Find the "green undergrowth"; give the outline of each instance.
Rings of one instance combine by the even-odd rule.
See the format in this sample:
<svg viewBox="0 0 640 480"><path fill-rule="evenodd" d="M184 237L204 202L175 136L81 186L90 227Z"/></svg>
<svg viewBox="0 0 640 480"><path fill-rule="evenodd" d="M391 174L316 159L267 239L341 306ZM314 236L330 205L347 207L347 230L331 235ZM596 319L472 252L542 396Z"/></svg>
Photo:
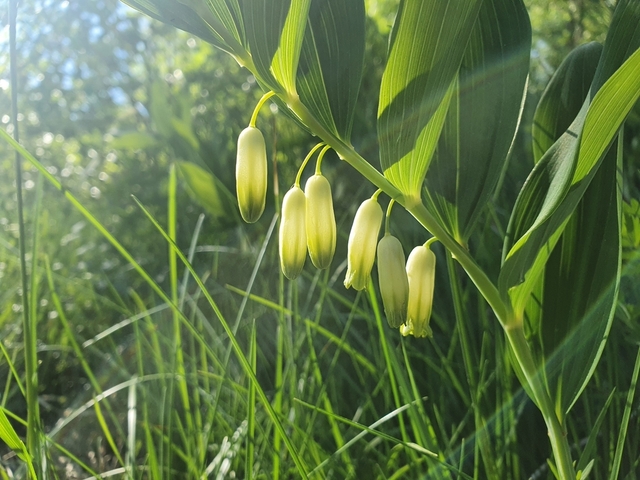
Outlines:
<svg viewBox="0 0 640 480"><path fill-rule="evenodd" d="M506 356L504 342L485 303L473 291L459 268L439 250L433 340L405 339L387 326L375 287L356 295L343 289L344 263L291 282L284 279L277 267L276 216L265 220L265 234L248 240L245 250L232 245L201 245L200 234L208 226L202 217L194 227L190 245L167 244L167 276L159 285L70 192L63 193L82 217L94 224L146 282L146 287L123 292L108 287L89 300L118 322L97 332L70 313L69 283L91 292L96 278L109 285L109 276L97 271L90 280L65 279L52 268L56 261L45 254L46 239L40 238L29 269L36 277L29 294L38 320L39 393L43 422L38 438L46 458L47 478L383 478L549 478L551 472L545 461L549 454L541 418L518 386ZM638 431L633 427L638 411L625 404L636 351L627 338L635 316L633 308L622 306L602 361L570 424L571 442L579 451L594 425L598 425L596 472L601 479L615 461L616 443L623 415L631 413L631 426L622 451L621 470L631 479L637 469ZM2 308L4 337L1 367L5 373L2 408L19 437L24 435L24 374L19 330L12 326L13 295L5 294ZM5 456L4 475L26 476L27 466L17 454ZM154 224L160 238L175 237L175 224L163 228L140 204L140 221ZM17 253L6 247L2 252L6 279L16 274ZM637 260L631 259L627 269L627 299L634 299ZM176 212L175 190L169 189L168 212ZM33 209L35 223L46 217L46 210ZM49 202L65 202L61 195L48 191ZM24 152L26 159L39 166L36 159Z"/></svg>

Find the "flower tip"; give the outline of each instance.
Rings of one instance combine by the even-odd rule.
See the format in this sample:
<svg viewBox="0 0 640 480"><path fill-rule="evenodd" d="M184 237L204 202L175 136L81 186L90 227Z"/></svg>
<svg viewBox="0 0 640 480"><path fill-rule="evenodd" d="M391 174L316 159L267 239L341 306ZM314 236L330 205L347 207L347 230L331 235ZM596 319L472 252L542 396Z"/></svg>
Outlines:
<svg viewBox="0 0 640 480"><path fill-rule="evenodd" d="M403 336L407 336L412 335L416 338L422 338L426 337L430 338L434 336L432 330L428 324L423 324L420 329L415 329L413 322L408 319L407 323L400 325L400 332Z"/></svg>

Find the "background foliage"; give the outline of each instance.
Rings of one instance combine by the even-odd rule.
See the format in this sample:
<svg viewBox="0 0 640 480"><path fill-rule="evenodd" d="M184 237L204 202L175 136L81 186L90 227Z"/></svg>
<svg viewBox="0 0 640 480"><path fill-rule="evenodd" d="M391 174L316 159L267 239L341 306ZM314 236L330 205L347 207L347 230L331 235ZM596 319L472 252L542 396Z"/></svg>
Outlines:
<svg viewBox="0 0 640 480"><path fill-rule="evenodd" d="M19 120L22 142L102 223L166 291L173 290L172 276L183 271L172 266L166 243L130 197L133 193L162 225L172 225L167 204L176 201L176 244L185 252L196 237L194 266L225 317L237 326L238 338L248 356L255 355L258 379L295 440L307 466L321 465L320 478L407 478L448 476L448 470L429 456L373 434L351 444L361 428L340 421L339 416L367 426L395 412L378 430L436 452L440 459L476 478L550 478L548 440L542 420L519 387L505 355L501 330L461 273L448 275L445 255L440 250L432 341L405 341L383 324L375 293L356 295L341 288L344 262L323 273L306 272L297 287L283 283L278 273L277 246L270 232L271 219L313 139L271 104L259 117L273 162L274 180L263 221L249 229L240 221L233 198L235 142L262 92L255 79L223 53L201 40L145 17L112 0L66 2L24 0L19 10ZM28 242L38 238L36 258L28 258L36 279L41 413L46 430L65 451L51 447L49 468L61 478L87 478L80 461L99 474L138 464L135 478L194 478L198 471L224 478L247 476L247 464L258 478L295 478L294 465L261 407L255 409L255 441L246 445L253 407L246 377L229 352L226 338L192 279L185 283L184 310L205 340L181 327L186 383L161 376L179 370L172 313L101 235L25 162ZM617 312L601 364L569 419L571 444L581 447L603 410L593 478L608 477L640 335L640 206L640 112L637 105L624 128L624 272ZM531 125L534 109L550 77L570 50L589 40L603 41L613 6L604 0L527 1L533 29L532 59L523 126ZM10 366L22 373L19 285L12 148L1 143L0 158L0 306L2 407L26 419L24 398ZM367 158L377 158L375 119L394 1L367 1L365 59L350 142ZM477 221L478 228L469 239L482 266L497 277L496 257L513 203L533 163L531 133L524 127L518 134L500 192ZM372 190L348 165L330 156L323 165L333 188L339 231L337 258L345 258L346 238L356 207ZM640 431L632 427L625 444L620 478L637 478ZM399 210L393 226L406 248L424 241L422 229ZM10 98L8 63L0 62L0 121L10 130ZM132 446L126 424L133 375L146 380L137 387L138 434ZM5 449L0 468L5 476L25 476L16 456ZM108 395L101 412L82 406L109 388L124 389ZM1 30L0 56L8 58L7 31ZM172 197L170 166L175 163L179 181ZM631 409L631 425L638 425L638 400ZM255 449L255 462L244 463L250 449ZM458 290L465 302L456 302L451 290ZM202 212L205 222L195 235ZM247 289L255 296L246 303Z"/></svg>

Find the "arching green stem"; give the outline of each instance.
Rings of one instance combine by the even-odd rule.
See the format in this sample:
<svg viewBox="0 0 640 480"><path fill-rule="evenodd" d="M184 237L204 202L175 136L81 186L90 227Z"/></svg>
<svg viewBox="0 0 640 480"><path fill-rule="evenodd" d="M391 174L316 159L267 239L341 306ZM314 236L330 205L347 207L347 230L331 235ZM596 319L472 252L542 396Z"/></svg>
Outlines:
<svg viewBox="0 0 640 480"><path fill-rule="evenodd" d="M324 156L326 153L331 147L327 144L321 151L318 157L315 170L315 174L317 175L321 175L321 167Z"/></svg>
<svg viewBox="0 0 640 480"><path fill-rule="evenodd" d="M390 218L392 209L395 202L395 200L391 199L388 205L385 217L385 236L390 234Z"/></svg>
<svg viewBox="0 0 640 480"><path fill-rule="evenodd" d="M255 127L256 125L257 117L259 113L259 112L266 101L270 98L275 95L275 92L271 91L269 91L262 96L255 108L251 117L249 125L251 127Z"/></svg>
<svg viewBox="0 0 640 480"><path fill-rule="evenodd" d="M326 145L322 142L314 146L309 152L303 161L299 169L298 170L297 175L295 181L295 186L299 187L300 185L302 174L306 166L312 157L315 152L321 147Z"/></svg>

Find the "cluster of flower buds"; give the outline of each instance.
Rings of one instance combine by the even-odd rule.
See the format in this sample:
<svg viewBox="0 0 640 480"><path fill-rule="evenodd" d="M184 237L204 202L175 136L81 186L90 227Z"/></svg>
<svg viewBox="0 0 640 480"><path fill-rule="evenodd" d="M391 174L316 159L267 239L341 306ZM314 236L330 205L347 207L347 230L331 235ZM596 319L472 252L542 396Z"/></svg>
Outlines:
<svg viewBox="0 0 640 480"><path fill-rule="evenodd" d="M429 247L430 241L413 249L405 265L405 257L400 241L388 233L388 219L393 200L388 208L386 233L378 243L378 238L384 214L377 200L378 192L362 203L356 214L348 240L348 265L344 285L360 291L368 287L377 251L378 274L384 309L389 325L393 328L399 328L402 334L418 337L432 336L429 322L432 307L435 275L435 256ZM329 147L325 146L319 156L315 174L307 180L304 193L300 187L300 178L305 165L321 144L311 151L300 168L295 184L284 196L279 234L279 249L281 269L286 277L292 280L298 277L304 267L307 251L315 268L324 269L330 267L336 248L336 225L330 184L320 171L322 157ZM264 137L254 125L259 108L273 93L265 94L256 108L249 127L242 131L238 139L236 174L237 199L242 217L248 223L256 222L264 212L267 187L267 161Z"/></svg>
<svg viewBox="0 0 640 480"><path fill-rule="evenodd" d="M377 244L377 257L379 284L385 312L389 325L393 328L400 328L401 334L423 337L432 335L429 323L432 308L435 273L435 256L427 244L414 248L405 266L405 257L401 243L397 238L389 234L388 230ZM352 287L357 290L362 290L368 286L371 272L376 254L376 244L383 216L375 195L363 203L357 211L349 238L348 251L348 268L344 283L347 288Z"/></svg>
<svg viewBox="0 0 640 480"><path fill-rule="evenodd" d="M411 335L418 337L429 337L433 335L429 325L432 309L435 275L435 255L426 244L413 249L406 263L402 246L398 239L392 235L386 234L380 241L378 245L378 272L380 287L385 313L390 326L394 328L399 328L403 336Z"/></svg>
<svg viewBox="0 0 640 480"><path fill-rule="evenodd" d="M300 274L304 266L307 251L315 267L319 269L325 269L329 267L333 259L336 246L336 227L330 183L320 172L320 163L327 147L320 153L315 174L308 179L303 192L299 185L302 172L306 164L320 144L312 150L304 161L294 185L285 196L283 200L279 237L279 248L281 268L286 277L293 280Z"/></svg>

